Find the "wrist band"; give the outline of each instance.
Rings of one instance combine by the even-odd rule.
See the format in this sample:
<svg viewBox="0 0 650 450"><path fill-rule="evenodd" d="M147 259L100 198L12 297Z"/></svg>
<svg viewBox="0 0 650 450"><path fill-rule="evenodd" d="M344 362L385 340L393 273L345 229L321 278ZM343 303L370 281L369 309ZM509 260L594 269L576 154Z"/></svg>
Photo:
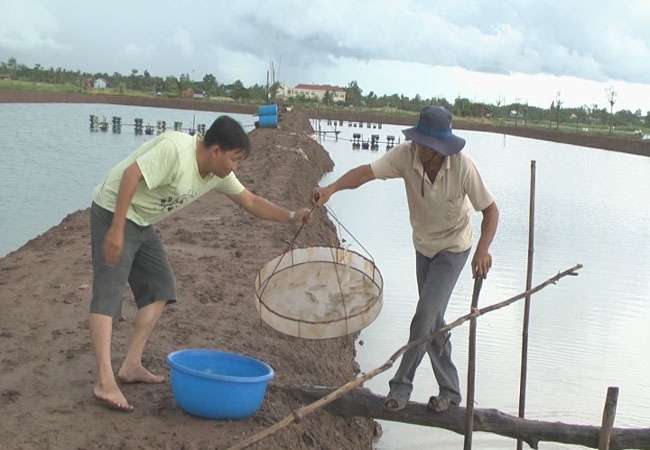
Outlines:
<svg viewBox="0 0 650 450"><path fill-rule="evenodd" d="M294 211L290 211L289 215L290 221L295 223L295 213Z"/></svg>

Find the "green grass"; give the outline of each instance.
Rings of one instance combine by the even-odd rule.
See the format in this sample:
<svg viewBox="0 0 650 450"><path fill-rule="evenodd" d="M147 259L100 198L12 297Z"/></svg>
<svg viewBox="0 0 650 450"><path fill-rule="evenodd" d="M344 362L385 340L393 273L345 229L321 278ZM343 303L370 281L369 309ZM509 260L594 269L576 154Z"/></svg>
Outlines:
<svg viewBox="0 0 650 450"><path fill-rule="evenodd" d="M46 92L51 92L72 93L79 92L80 89L78 85L67 84L61 85L57 85L46 83L29 82L9 80L0 80L0 89L20 90L24 90Z"/></svg>
<svg viewBox="0 0 650 450"><path fill-rule="evenodd" d="M12 80L0 80L0 89L61 93L78 93L90 95L97 95L110 96L114 95L134 97L155 97L154 92L132 90L123 88L114 88L96 89L92 88L87 90L80 89L79 85L73 84L55 84L31 82ZM214 96L203 100L216 103L234 103L235 101L229 97ZM161 94L161 98L181 98L179 95L173 92L166 91Z"/></svg>

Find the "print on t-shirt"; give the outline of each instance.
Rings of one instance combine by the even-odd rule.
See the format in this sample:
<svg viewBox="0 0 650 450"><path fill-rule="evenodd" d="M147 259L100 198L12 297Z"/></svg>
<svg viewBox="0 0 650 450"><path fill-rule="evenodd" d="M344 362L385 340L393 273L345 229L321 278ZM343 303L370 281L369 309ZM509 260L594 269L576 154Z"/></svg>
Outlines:
<svg viewBox="0 0 650 450"><path fill-rule="evenodd" d="M160 199L160 203L157 205L160 210L164 210L171 211L183 205L187 201L193 199L198 194L192 190L185 194L175 197L170 196L165 198Z"/></svg>

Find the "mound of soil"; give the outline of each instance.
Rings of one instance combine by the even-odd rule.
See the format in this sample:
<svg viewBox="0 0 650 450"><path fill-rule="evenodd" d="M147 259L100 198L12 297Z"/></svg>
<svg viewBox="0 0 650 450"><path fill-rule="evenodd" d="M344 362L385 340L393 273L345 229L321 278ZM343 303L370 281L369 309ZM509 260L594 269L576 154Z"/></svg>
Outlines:
<svg viewBox="0 0 650 450"><path fill-rule="evenodd" d="M161 385L123 385L123 391L135 409L133 413L112 412L91 397L96 371L87 322L92 282L88 209L71 213L62 222L0 260L0 372L1 446L8 449L224 449L278 422L301 405L280 386L313 385L339 386L355 378L360 370L355 360L354 336L320 341L305 340L282 335L261 322L254 306L254 278L263 264L286 250L297 231L296 227L258 220L222 196L210 194L155 226L165 245L178 280L179 302L166 309L145 351L144 364L154 372L168 377ZM185 348L207 348L240 353L260 359L271 365L276 373L260 410L253 417L238 421L213 421L190 416L178 408L172 396L165 357L169 352ZM278 129L256 129L251 134L253 149L251 156L239 164L238 177L251 190L291 210L307 205L311 189L333 164L326 151L309 136L312 131L307 115L294 111L283 115ZM374 423L368 419L344 419L322 411L310 416L251 447L259 449L327 449L369 450L372 446ZM120 366L134 326L135 308L130 290L125 287L123 317L114 323L112 354L115 369ZM295 242L298 247L339 244L334 227L322 212L316 209L314 223L302 229Z"/></svg>

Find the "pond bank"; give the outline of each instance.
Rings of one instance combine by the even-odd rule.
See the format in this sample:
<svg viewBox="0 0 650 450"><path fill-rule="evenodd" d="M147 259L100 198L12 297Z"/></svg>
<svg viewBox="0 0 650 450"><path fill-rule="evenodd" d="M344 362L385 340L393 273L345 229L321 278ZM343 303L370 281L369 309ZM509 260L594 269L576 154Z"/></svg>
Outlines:
<svg viewBox="0 0 650 450"><path fill-rule="evenodd" d="M261 266L287 249L287 244L296 234L296 227L257 220L223 196L208 194L182 211L156 225L176 275L180 301L166 309L145 351L144 364L167 379L160 385L123 385L123 391L135 409L133 413L112 412L92 398L95 369L87 322L92 283L88 209L73 212L51 229L0 259L0 299L4 308L0 321L0 406L4 414L0 426L4 447L14 449L206 449L223 449L283 419L301 404L278 386L310 385L338 386L354 379L360 370L355 358L354 337L315 341L293 338L272 330L261 322L254 305L254 278ZM182 348L208 348L244 354L266 361L276 372L261 408L253 417L239 421L211 421L189 416L176 406L170 390L166 354ZM238 177L249 189L285 207L295 209L307 205L311 189L333 164L326 151L311 138L312 129L306 114L295 112L283 115L279 129L258 129L251 132L252 154L238 166ZM251 447L264 450L328 448L332 449L371 450L375 422L364 418L345 419L321 411ZM124 316L113 324L113 366L119 368L133 329L136 308L129 288L124 290ZM299 247L337 244L335 229L322 211L316 210L314 223L304 228L295 241ZM60 101L55 95L48 100Z"/></svg>

